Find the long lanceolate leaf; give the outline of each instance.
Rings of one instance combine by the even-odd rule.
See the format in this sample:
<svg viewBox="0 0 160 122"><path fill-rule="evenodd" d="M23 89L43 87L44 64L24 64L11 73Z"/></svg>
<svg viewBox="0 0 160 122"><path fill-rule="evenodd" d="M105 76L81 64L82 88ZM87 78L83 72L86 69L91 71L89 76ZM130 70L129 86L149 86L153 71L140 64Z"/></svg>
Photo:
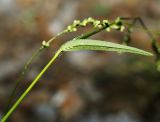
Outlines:
<svg viewBox="0 0 160 122"><path fill-rule="evenodd" d="M79 39L77 40L73 40L69 41L62 45L61 50L64 51L73 51L88 50L94 50L109 51L114 51L120 53L126 52L138 54L149 56L152 56L152 54L146 51L132 47L119 44L110 42L96 40L88 39Z"/></svg>

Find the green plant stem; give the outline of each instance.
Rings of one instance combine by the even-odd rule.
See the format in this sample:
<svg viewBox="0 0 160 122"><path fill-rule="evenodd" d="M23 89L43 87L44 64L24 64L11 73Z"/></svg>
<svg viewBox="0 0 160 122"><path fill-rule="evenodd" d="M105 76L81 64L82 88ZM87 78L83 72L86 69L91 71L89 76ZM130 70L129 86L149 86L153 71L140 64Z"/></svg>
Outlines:
<svg viewBox="0 0 160 122"><path fill-rule="evenodd" d="M47 43L51 44L56 38L67 32L65 29L64 31L63 31L59 33L55 36L50 39L49 39Z"/></svg>
<svg viewBox="0 0 160 122"><path fill-rule="evenodd" d="M126 31L127 31L124 37L124 42L122 42L126 45L128 45L131 41L131 35L133 27L134 25L135 27L136 20L134 18L132 21L132 23L131 23L125 26L128 26L126 27Z"/></svg>
<svg viewBox="0 0 160 122"><path fill-rule="evenodd" d="M22 101L26 96L32 89L42 76L46 71L52 64L54 62L61 52L61 50L58 50L53 57L47 64L43 69L37 76L29 86L19 98L15 103L9 110L2 119L1 122L6 122L6 121L8 118L15 110Z"/></svg>
<svg viewBox="0 0 160 122"><path fill-rule="evenodd" d="M147 34L150 38L151 40L151 45L154 52L156 56L156 60L155 58L156 62L156 66L158 71L160 71L160 46L157 41L155 37L153 36L151 32L147 27L143 21L140 17L130 18L121 17L122 20L132 20L132 23L130 27L131 27L135 26L136 22L139 22L143 29ZM127 33L130 34L130 32Z"/></svg>
<svg viewBox="0 0 160 122"><path fill-rule="evenodd" d="M85 34L83 34L77 38L81 39L85 39L100 32L101 31L102 31L108 27L106 26L104 26L104 27L96 29L96 30L89 32Z"/></svg>
<svg viewBox="0 0 160 122"><path fill-rule="evenodd" d="M9 98L5 112L7 112L13 100L16 93L16 91L20 83L20 82L23 78L27 71L28 67L31 63L33 60L34 59L38 56L41 51L42 51L43 47L42 47L38 49L32 56L25 65L19 77L16 82L11 94Z"/></svg>
<svg viewBox="0 0 160 122"><path fill-rule="evenodd" d="M14 97L16 93L16 91L18 87L20 84L20 83L24 77L27 71L29 66L35 58L39 56L42 51L48 47L44 47L43 45L38 49L36 50L27 62L22 70L20 75L18 79L16 81L15 85L9 98L5 112L5 114L8 110L14 99ZM58 34L47 41L48 44L50 45L56 38L65 33L67 32L65 31L63 31L59 33Z"/></svg>
<svg viewBox="0 0 160 122"><path fill-rule="evenodd" d="M151 39L151 42L152 48L155 53L157 57L160 57L160 47L157 42L153 35L152 34L143 21L140 17L130 18L125 17L121 17L122 20L132 20L133 21L131 25L132 28L134 26L136 22L139 22L142 27L147 34Z"/></svg>

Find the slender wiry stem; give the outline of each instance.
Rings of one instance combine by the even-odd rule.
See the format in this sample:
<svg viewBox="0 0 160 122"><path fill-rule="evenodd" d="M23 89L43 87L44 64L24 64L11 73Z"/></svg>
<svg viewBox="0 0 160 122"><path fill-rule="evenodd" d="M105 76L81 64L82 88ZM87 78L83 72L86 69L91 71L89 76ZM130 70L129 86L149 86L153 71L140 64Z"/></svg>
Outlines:
<svg viewBox="0 0 160 122"><path fill-rule="evenodd" d="M135 25L136 21L134 18L131 23L127 25L126 30L127 31L124 37L124 42L122 42L126 45L128 45L131 41L131 36L132 30Z"/></svg>
<svg viewBox="0 0 160 122"><path fill-rule="evenodd" d="M38 49L32 56L25 65L19 77L16 82L11 94L9 98L5 112L7 112L13 100L16 93L16 91L19 85L21 80L22 80L28 69L28 67L31 63L33 60L34 59L38 56L41 51L42 51L43 47L42 47Z"/></svg>
<svg viewBox="0 0 160 122"><path fill-rule="evenodd" d="M104 27L96 29L96 30L86 33L85 35L83 34L77 38L81 39L85 39L100 32L107 28L107 26L104 26Z"/></svg>
<svg viewBox="0 0 160 122"><path fill-rule="evenodd" d="M48 47L46 47L42 45L39 49L36 50L27 62L22 70L22 71L19 77L16 81L15 85L9 98L5 112L7 112L10 106L11 105L16 93L16 91L18 87L20 84L20 83L24 77L27 71L29 66L35 58L39 56L42 51L47 48ZM49 45L58 37L66 32L67 31L63 31L59 33L58 34L47 41L46 43Z"/></svg>
<svg viewBox="0 0 160 122"><path fill-rule="evenodd" d="M156 40L152 34L143 21L140 17L130 18L125 17L121 17L122 20L133 20L133 21L130 27L132 27L137 23L135 22L139 22L142 27L149 37L150 37L151 41L152 48L155 53L157 56L158 58L160 55L160 49L158 48L160 48Z"/></svg>
<svg viewBox="0 0 160 122"><path fill-rule="evenodd" d="M52 64L59 55L61 52L61 50L58 50L57 52L53 57L47 64L43 69L33 81L29 86L19 98L15 103L9 110L2 119L1 122L6 122L6 121L8 118L15 110L22 101L26 96L32 89L42 76L46 71Z"/></svg>
<svg viewBox="0 0 160 122"><path fill-rule="evenodd" d="M127 28L133 28L131 27L135 26L136 22L139 22L143 29L147 34L150 38L151 40L151 45L154 52L156 56L156 66L158 71L160 71L160 46L157 41L155 37L153 36L151 32L147 27L143 21L140 17L130 18L121 17L122 20L132 20L132 24ZM130 37L130 35L131 33L130 30L127 32ZM128 42L129 44L129 41Z"/></svg>

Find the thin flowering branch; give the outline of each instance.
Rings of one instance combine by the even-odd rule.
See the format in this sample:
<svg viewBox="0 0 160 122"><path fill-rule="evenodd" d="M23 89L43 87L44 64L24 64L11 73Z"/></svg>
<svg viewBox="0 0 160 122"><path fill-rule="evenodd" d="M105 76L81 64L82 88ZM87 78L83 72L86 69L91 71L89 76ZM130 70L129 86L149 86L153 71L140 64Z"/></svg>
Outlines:
<svg viewBox="0 0 160 122"><path fill-rule="evenodd" d="M131 41L131 34L133 31L133 27L134 27L136 23L136 19L133 19L131 23L128 23L130 24L126 26L126 34L125 34L123 43L126 45L128 45Z"/></svg>
<svg viewBox="0 0 160 122"><path fill-rule="evenodd" d="M70 25L69 25L65 31L69 32L73 32L77 31L77 28L80 27L85 27L90 24L92 25L94 29L98 28L99 29L106 27L105 30L109 32L111 29L115 29L121 31L123 31L125 28L122 23L121 18L118 17L115 21L111 22L110 22L107 20L102 20L102 21L94 19L90 17L86 19L85 19L82 21L78 20L74 20L74 22Z"/></svg>
<svg viewBox="0 0 160 122"><path fill-rule="evenodd" d="M40 54L44 49L49 47L50 45L56 38L65 33L65 31L64 31L60 33L59 33L55 36L50 39L50 40L46 42L47 41L43 41L41 47L35 51L28 61L27 62L22 70L20 75L16 81L16 82L11 94L10 95L6 108L5 112L7 112L9 108L12 103L13 100L16 93L17 88L19 87L20 83L23 79L25 75L26 74L30 64L32 63L34 59L40 55Z"/></svg>
<svg viewBox="0 0 160 122"><path fill-rule="evenodd" d="M126 37L128 36L128 39L126 38L128 40L125 40L125 41L127 45L130 41L130 37L132 30L136 23L137 22L139 22L143 29L147 34L150 38L152 48L156 56L156 62L157 70L160 71L160 46L157 41L156 39L148 28L140 17L129 18L125 17L120 17L122 21L123 20L128 20L126 21L130 20L133 22L129 25L127 31L128 29L128 34L127 32Z"/></svg>
<svg viewBox="0 0 160 122"><path fill-rule="evenodd" d="M137 23L135 22L139 22L142 27L148 35L150 37L151 41L152 47L155 53L159 54L160 53L159 44L158 46L157 42L155 38L147 27L144 23L142 19L139 17L131 18L127 18L121 17L121 20L132 20L133 21L130 27L132 27Z"/></svg>

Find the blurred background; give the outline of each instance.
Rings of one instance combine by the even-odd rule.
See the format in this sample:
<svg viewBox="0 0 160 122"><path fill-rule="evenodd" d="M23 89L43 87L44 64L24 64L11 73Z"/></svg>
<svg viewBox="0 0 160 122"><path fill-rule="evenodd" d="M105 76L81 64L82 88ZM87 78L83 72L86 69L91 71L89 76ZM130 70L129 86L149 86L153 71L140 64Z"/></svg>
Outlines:
<svg viewBox="0 0 160 122"><path fill-rule="evenodd" d="M74 52L64 53L58 58L56 62L45 74L41 79L36 86L10 118L8 122L93 122L160 122L160 74L156 69L154 59L154 57L139 56L134 54L118 54L109 52L87 51L81 51L79 52ZM160 0L0 0L0 119L4 113L8 99L14 87L16 79L17 79L25 63L36 49L40 46L42 41L49 39L65 28L76 19L83 19L88 17L92 17L100 20L105 19L114 20L117 16L128 17L133 17L140 16L155 36L157 40L160 40L160 35L158 34L160 31ZM83 28L77 32L70 34L66 34L57 39L55 43L52 43L51 47L43 52L32 64L27 74L21 83L17 90L17 96L21 94L24 90L31 82L39 72L50 59L59 46L66 41L67 41L82 33L84 33L90 28ZM141 29L138 23L131 36L132 40L130 45L153 52L150 46L150 40L144 31ZM93 36L92 38L122 43L124 34L116 31L109 32L111 33L102 32Z"/></svg>

